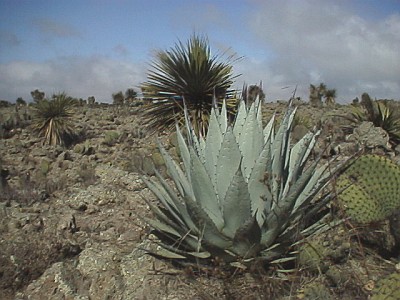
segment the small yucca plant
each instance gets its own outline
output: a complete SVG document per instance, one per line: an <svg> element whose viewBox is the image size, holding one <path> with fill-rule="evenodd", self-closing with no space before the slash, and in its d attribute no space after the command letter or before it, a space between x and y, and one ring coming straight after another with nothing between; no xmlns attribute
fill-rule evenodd
<svg viewBox="0 0 400 300"><path fill-rule="evenodd" d="M63 93L60 94L54 95L51 100L45 99L40 101L35 104L33 114L33 120L32 124L34 131L38 132L40 136L44 136L44 144L55 145L64 145L67 139L73 135L73 127L70 120L72 113L72 108L76 105L72 98Z"/></svg>
<svg viewBox="0 0 400 300"><path fill-rule="evenodd" d="M308 160L320 131L307 133L300 141L291 147L291 128L296 109L290 105L279 127L274 130L274 116L266 126L262 128L261 103L257 100L249 109L241 102L234 125L228 124L227 111L224 104L220 113L218 109L213 109L210 116L210 123L206 139L198 138L187 118L187 143L177 125L177 132L182 164L175 162L160 143L159 147L175 185L175 189L156 171L156 178L143 178L146 184L160 201L160 207L149 203L156 219L144 218L153 229L154 235L158 237L157 248L148 249L149 253L159 258L168 258L185 264L193 262L196 264L207 263L216 258L234 266L244 265L256 259L266 262L281 262L291 258L281 258L290 251L295 243L314 233L326 225L317 214L329 199L328 195L318 201L313 200L329 180L338 167L331 169L332 173L328 171L328 166L318 167L319 161Z"/></svg>

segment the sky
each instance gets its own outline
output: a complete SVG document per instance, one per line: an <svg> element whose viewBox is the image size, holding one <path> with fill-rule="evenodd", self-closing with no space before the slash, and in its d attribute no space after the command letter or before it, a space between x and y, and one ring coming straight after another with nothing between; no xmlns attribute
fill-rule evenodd
<svg viewBox="0 0 400 300"><path fill-rule="evenodd" d="M238 59L233 62L233 74L239 76L234 83L233 88L241 89L244 83L249 85L261 83L268 101L290 98L296 88L296 95L308 100L309 85L324 82L329 89L337 89L337 102L346 103L366 92L373 98L400 99L400 0L161 0L0 0L0 99L13 102L19 97L31 102L30 92L37 89L45 92L47 96L63 91L74 97L86 99L90 96L95 96L97 102L112 102L112 94L130 88L139 89L140 84L146 80L146 74L157 50L169 50L179 41L187 41L193 33L207 36L213 54L219 54L221 61L226 61L228 54L235 54Z"/></svg>

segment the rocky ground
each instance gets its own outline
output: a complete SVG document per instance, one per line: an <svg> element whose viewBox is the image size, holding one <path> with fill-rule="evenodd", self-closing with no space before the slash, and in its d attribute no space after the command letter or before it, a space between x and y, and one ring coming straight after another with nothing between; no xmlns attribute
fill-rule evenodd
<svg viewBox="0 0 400 300"><path fill-rule="evenodd" d="M75 129L85 134L82 141L68 148L43 146L41 141L28 126L14 130L8 137L0 140L0 166L4 173L0 198L0 299L222 299L334 299L368 299L379 278L396 271L399 261L389 255L393 243L387 230L387 224L381 224L374 228L354 228L347 224L334 228L319 240L324 247L324 257L316 261L306 256L296 272L282 275L272 269L225 275L205 274L195 275L192 270L180 270L146 255L144 249L149 242L149 231L139 216L151 215L144 199L156 201L140 178L141 171L151 175L155 167L165 172L162 160L156 148L156 137L145 134L139 108L126 108L109 106L79 107L74 114ZM322 121L323 131L317 151L327 156L336 154L351 155L362 141L370 143L369 148L398 160L399 153L390 148L384 132L365 124L349 136L340 129L341 119L334 116L348 112L348 106L338 106L334 108L314 108L301 103L294 133L294 139L300 138L309 128ZM164 133L159 136L170 152L176 155L174 134ZM270 103L263 108L267 118L274 112L282 113L285 107L284 103ZM12 114L14 108L2 108L0 114Z"/></svg>

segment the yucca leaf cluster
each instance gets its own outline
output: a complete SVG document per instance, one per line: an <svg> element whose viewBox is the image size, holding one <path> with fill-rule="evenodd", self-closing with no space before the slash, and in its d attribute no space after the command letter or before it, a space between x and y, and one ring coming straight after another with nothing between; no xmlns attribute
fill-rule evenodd
<svg viewBox="0 0 400 300"><path fill-rule="evenodd" d="M158 237L158 249L149 249L149 253L162 258L168 258L180 261L201 263L217 257L225 262L233 265L249 263L256 258L266 262L275 261L289 251L293 244L318 229L320 218L314 218L316 214L326 202L327 197L320 201L313 200L332 176L326 166L318 167L318 160L310 161L309 157L320 131L307 133L296 145L291 146L291 129L296 109L290 104L279 126L276 129L274 116L263 128L260 102L256 100L249 109L241 102L234 124L229 124L225 105L220 109L212 109L208 131L205 138L196 135L188 118L186 124L186 140L181 129L177 125L177 134L182 163L175 162L160 143L160 149L175 187L170 186L167 180L156 172L156 178L144 178L145 183L158 198L160 205L149 204L156 218L145 219L153 229L153 233Z"/></svg>
<svg viewBox="0 0 400 300"><path fill-rule="evenodd" d="M174 129L176 121L184 121L184 101L196 132L205 133L208 126L209 116L214 99L222 104L223 98L232 98L227 101L229 107L228 111L237 109L237 101L233 96L234 92L231 88L233 81L237 76L233 76L231 63L235 55L228 56L225 61L221 55L212 55L207 37L195 34L185 43L180 41L173 47L164 51L158 51L147 75L148 79L141 87L146 98L151 98L155 101L144 108L144 115L147 120L147 130L152 131L158 131L166 129Z"/></svg>
<svg viewBox="0 0 400 300"><path fill-rule="evenodd" d="M36 131L39 135L44 137L44 143L51 145L64 145L68 137L72 136L74 132L73 127L71 122L72 110L75 105L76 104L72 98L63 93L60 93L53 96L51 100L47 99L40 100L34 105L32 126L34 131Z"/></svg>

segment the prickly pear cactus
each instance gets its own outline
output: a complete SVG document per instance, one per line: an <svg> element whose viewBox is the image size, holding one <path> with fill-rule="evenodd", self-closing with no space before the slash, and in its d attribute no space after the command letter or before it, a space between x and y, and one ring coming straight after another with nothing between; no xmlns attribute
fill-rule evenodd
<svg viewBox="0 0 400 300"><path fill-rule="evenodd" d="M383 278L378 281L373 291L373 296L372 294L371 300L396 300L400 299L400 273L394 273L390 275Z"/></svg>
<svg viewBox="0 0 400 300"><path fill-rule="evenodd" d="M321 283L317 282L311 282L304 287L302 293L299 293L298 296L299 299L310 300L322 299L327 300L331 300L334 298L333 297L329 290L326 286Z"/></svg>
<svg viewBox="0 0 400 300"><path fill-rule="evenodd" d="M299 249L299 253L298 262L300 267L303 268L308 269L309 271L317 273L318 272L325 271L328 267L327 263L328 248L324 247L321 241L311 241L305 244Z"/></svg>
<svg viewBox="0 0 400 300"><path fill-rule="evenodd" d="M360 223L368 223L380 221L388 218L398 209L400 209L400 167L387 158L376 155L364 155L357 159L337 180L337 187L339 204L353 221Z"/></svg>

